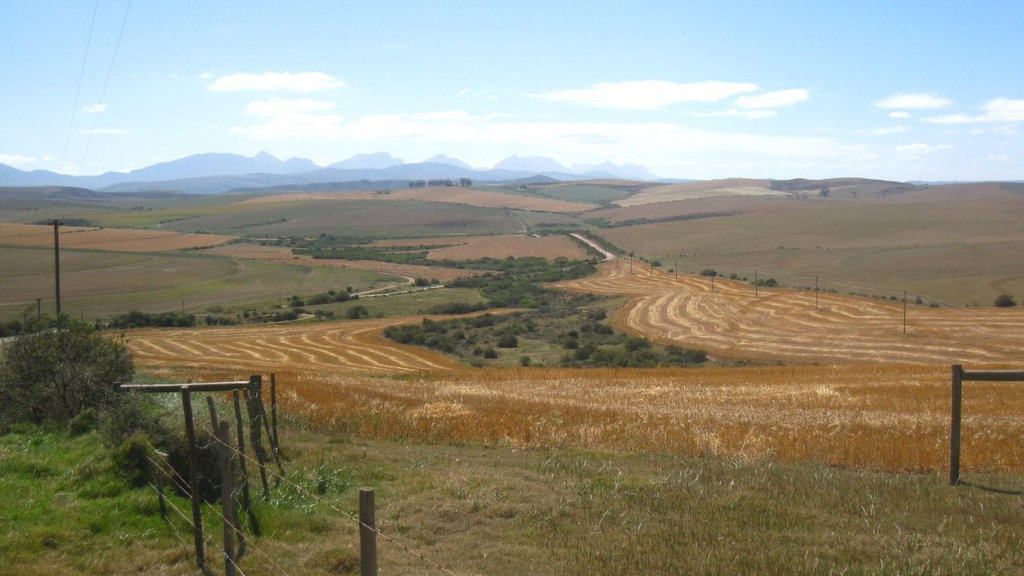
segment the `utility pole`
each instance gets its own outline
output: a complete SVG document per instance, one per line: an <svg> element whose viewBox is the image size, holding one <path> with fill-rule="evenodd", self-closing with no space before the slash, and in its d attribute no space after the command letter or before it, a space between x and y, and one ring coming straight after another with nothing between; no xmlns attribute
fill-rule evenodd
<svg viewBox="0 0 1024 576"><path fill-rule="evenodd" d="M906 336L906 329L907 307L907 291L905 291L903 301L903 335Z"/></svg>
<svg viewBox="0 0 1024 576"><path fill-rule="evenodd" d="M818 282L818 277L816 274L815 279L815 298L816 310L820 309L819 308Z"/></svg>
<svg viewBox="0 0 1024 576"><path fill-rule="evenodd" d="M60 278L60 267L59 244L59 232L60 220L54 219L52 223L54 230L55 271L55 282L56 304L56 312L59 317L61 313L61 301Z"/></svg>

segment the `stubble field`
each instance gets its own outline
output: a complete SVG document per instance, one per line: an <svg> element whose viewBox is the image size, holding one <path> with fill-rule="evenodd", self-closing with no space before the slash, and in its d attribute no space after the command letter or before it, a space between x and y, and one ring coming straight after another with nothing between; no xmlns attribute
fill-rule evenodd
<svg viewBox="0 0 1024 576"><path fill-rule="evenodd" d="M780 290L754 298L752 287L725 283L712 292L706 278L615 274L615 263L608 263L597 277L566 283L575 289L613 294L638 294L616 321L629 330L657 340L704 347L722 357L776 357L800 364L653 370L473 369L423 349L394 344L379 337L379 330L402 319L317 324L275 328L129 332L129 340L140 365L169 377L205 379L244 378L250 373L277 373L284 409L330 430L379 439L415 438L432 442L468 442L529 448L558 447L713 456L751 460L805 461L889 471L938 471L944 469L948 452L949 363L963 361L971 367L1019 367L1015 354L1024 325L1021 313L997 317L999 327L990 326L989 311L913 309L931 315L908 322L908 338L900 335L901 308L867 299L822 295L819 310L814 311L813 293ZM1024 472L1024 401L1012 384L972 384L966 396L963 467L966 472ZM977 328L960 335L956 322L973 320Z"/></svg>

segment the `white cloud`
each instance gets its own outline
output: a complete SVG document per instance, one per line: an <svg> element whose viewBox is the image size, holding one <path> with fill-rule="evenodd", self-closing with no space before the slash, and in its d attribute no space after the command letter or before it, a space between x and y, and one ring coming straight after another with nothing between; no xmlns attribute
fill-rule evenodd
<svg viewBox="0 0 1024 576"><path fill-rule="evenodd" d="M83 112L88 113L100 113L105 112L107 106L105 103L96 104L83 107Z"/></svg>
<svg viewBox="0 0 1024 576"><path fill-rule="evenodd" d="M737 98L736 105L741 109L757 109L776 108L794 105L809 100L809 92L805 89L786 89L788 90L775 91L757 95L748 95Z"/></svg>
<svg viewBox="0 0 1024 576"><path fill-rule="evenodd" d="M600 83L587 88L562 90L530 95L528 96L548 101L593 107L632 110L658 110L674 104L689 102L714 102L743 93L757 90L757 86L750 83L743 83L711 81L690 83L681 83L653 80L612 83Z"/></svg>
<svg viewBox="0 0 1024 576"><path fill-rule="evenodd" d="M254 101L247 106L246 113L263 119L260 123L247 126L236 126L229 129L229 133L245 135L258 139L311 138L331 139L342 121L342 116L335 114L325 114L336 107L334 102L301 99L272 98L268 100Z"/></svg>
<svg viewBox="0 0 1024 576"><path fill-rule="evenodd" d="M875 103L875 107L883 109L910 110L933 110L945 108L952 104L951 100L928 93L898 93Z"/></svg>
<svg viewBox="0 0 1024 576"><path fill-rule="evenodd" d="M232 91L249 90L272 91L278 90L304 92L311 92L344 87L345 83L327 74L320 72L278 73L271 72L266 72L262 74L238 73L221 77L208 86L209 91Z"/></svg>
<svg viewBox="0 0 1024 576"><path fill-rule="evenodd" d="M894 111L889 113L889 118L900 119L910 118L910 113L905 111Z"/></svg>
<svg viewBox="0 0 1024 576"><path fill-rule="evenodd" d="M441 112L412 115L396 114L367 116L342 124L340 117L322 114L300 114L270 118L257 125L232 128L231 132L259 139L324 139L367 148L384 145L392 146L392 152L402 154L403 150L393 148L396 143L410 150L463 148L469 153L464 160L481 165L488 163L487 155L511 154L528 148L533 154L563 157L570 151L573 156L565 159L571 162L598 158L619 162L640 162L654 166L673 166L698 153L720 158L734 158L741 155L773 161L805 161L843 157L848 154L833 138L806 136L795 137L707 131L673 123L581 123L550 121L519 121L505 117L471 115L462 113Z"/></svg>
<svg viewBox="0 0 1024 576"><path fill-rule="evenodd" d="M209 80L214 78L215 76L212 72L206 71L200 74L199 74L198 78L204 80Z"/></svg>
<svg viewBox="0 0 1024 576"><path fill-rule="evenodd" d="M14 167L25 166L35 163L37 159L20 155L15 155L0 153L0 164L3 164Z"/></svg>
<svg viewBox="0 0 1024 576"><path fill-rule="evenodd" d="M983 113L979 115L956 114L924 118L926 122L937 124L955 124L988 123L993 122L1010 123L1024 121L1024 99L1010 99L1001 97L990 101L983 106Z"/></svg>

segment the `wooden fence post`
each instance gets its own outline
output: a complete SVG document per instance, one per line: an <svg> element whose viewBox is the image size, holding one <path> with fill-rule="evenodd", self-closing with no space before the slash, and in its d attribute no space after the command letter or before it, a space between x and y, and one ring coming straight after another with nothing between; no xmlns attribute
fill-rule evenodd
<svg viewBox="0 0 1024 576"><path fill-rule="evenodd" d="M271 380L270 390L271 392L271 407L272 429L273 432L272 439L275 454L280 452L278 437L278 424L277 407L276 384L276 374L272 372L270 376Z"/></svg>
<svg viewBox="0 0 1024 576"><path fill-rule="evenodd" d="M235 529L233 525L235 521L233 489L233 477L230 441L230 424L226 421L221 421L217 428L218 450L222 481L221 488L224 552L226 576L236 576L236 559L234 543Z"/></svg>
<svg viewBox="0 0 1024 576"><path fill-rule="evenodd" d="M375 505L374 490L370 488L361 488L359 492L360 551L361 576L377 576L377 535L375 521Z"/></svg>
<svg viewBox="0 0 1024 576"><path fill-rule="evenodd" d="M231 462L230 425L225 421L220 421L217 414L217 410L212 396L206 396L214 433L218 441L218 455L222 458L221 451L226 450L229 461L226 469L223 462L220 463L223 500L224 486L230 486L229 497L232 501L230 511L233 515L231 519L239 546L237 555L232 555L233 560L240 558L244 555L245 541L238 515L238 511L234 504L233 468ZM228 425L228 433L222 440L219 429L221 425ZM227 504L222 503L223 510L228 511ZM231 474L230 478L224 475Z"/></svg>
<svg viewBox="0 0 1024 576"><path fill-rule="evenodd" d="M258 519L252 509L250 485L249 481L245 451L245 445L243 427L243 422L240 404L240 395L238 390L233 390L233 399L237 432L237 438L242 488L242 506L248 518L254 534L257 536L262 536L261 528L259 524Z"/></svg>
<svg viewBox="0 0 1024 576"><path fill-rule="evenodd" d="M197 565L205 574L208 570L205 559L201 504L198 486L198 457L196 443L194 421L190 392L188 386L180 386L186 429L186 437L189 447L189 488L191 500L193 518L194 538Z"/></svg>
<svg viewBox="0 0 1024 576"><path fill-rule="evenodd" d="M265 464L268 458L262 443L262 433L261 412L259 409L259 399L257 395L259 380L260 376L255 376L253 381L250 383L250 387L246 392L246 402L249 419L250 444L258 460L265 501L270 499L269 485Z"/></svg>
<svg viewBox="0 0 1024 576"><path fill-rule="evenodd" d="M959 484L960 472L961 425L963 369L962 365L952 365L951 384L951 414L950 447L949 485L955 485Z"/></svg>

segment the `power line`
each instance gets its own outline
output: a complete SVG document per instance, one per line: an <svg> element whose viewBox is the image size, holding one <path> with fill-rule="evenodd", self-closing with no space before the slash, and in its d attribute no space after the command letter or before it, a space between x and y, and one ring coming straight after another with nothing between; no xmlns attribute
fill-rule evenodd
<svg viewBox="0 0 1024 576"><path fill-rule="evenodd" d="M67 154L78 106L81 89L85 73L86 65L97 13L99 0L95 0L86 46L85 52L83 56L79 78L74 100L70 123L68 129L63 153L62 155L58 179L63 173Z"/></svg>
<svg viewBox="0 0 1024 576"><path fill-rule="evenodd" d="M99 104L101 108L105 101L105 96L118 51L126 25L132 2L133 1L129 0L124 14L119 32L103 86L101 93ZM84 166L85 161L97 123L100 112L98 109L94 114L92 126L88 133L86 142L79 167L80 171Z"/></svg>

